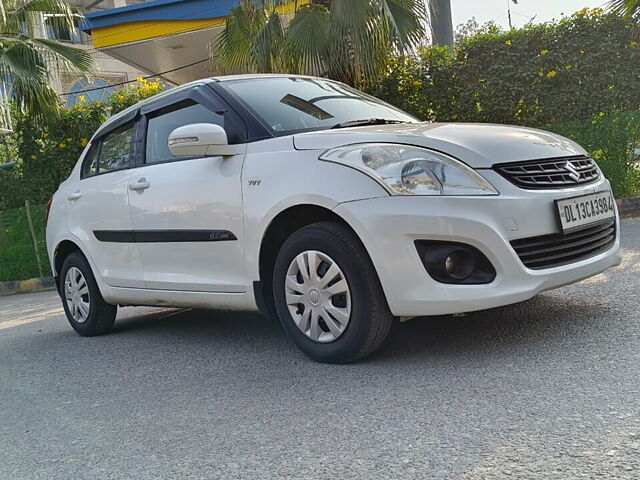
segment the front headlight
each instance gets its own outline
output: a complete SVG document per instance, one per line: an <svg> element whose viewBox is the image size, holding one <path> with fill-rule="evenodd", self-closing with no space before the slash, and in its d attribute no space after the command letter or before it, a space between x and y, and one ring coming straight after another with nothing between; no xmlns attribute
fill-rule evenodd
<svg viewBox="0 0 640 480"><path fill-rule="evenodd" d="M344 164L362 171L377 181L392 195L497 195L497 190L475 171L463 163L443 154L423 148L406 145L379 143L368 144L358 144L335 148L327 151L320 156L321 160Z"/></svg>

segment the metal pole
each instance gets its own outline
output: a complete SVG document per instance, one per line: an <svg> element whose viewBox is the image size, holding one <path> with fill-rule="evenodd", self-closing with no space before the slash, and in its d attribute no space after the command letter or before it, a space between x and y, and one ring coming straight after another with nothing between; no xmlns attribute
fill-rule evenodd
<svg viewBox="0 0 640 480"><path fill-rule="evenodd" d="M35 232L31 216L29 200L25 200L25 207L29 226L33 242L35 255L37 263L39 274L41 278L44 277L40 255L38 250L38 246Z"/></svg>

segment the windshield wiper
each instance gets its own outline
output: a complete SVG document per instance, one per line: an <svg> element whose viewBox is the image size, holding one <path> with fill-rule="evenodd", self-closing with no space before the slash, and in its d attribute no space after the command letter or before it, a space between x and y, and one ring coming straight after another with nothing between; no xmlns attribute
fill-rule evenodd
<svg viewBox="0 0 640 480"><path fill-rule="evenodd" d="M331 129L335 129L353 127L359 126L374 125L380 125L395 124L406 123L408 122L397 120L378 118L371 118L369 119L364 119L344 122L335 124Z"/></svg>

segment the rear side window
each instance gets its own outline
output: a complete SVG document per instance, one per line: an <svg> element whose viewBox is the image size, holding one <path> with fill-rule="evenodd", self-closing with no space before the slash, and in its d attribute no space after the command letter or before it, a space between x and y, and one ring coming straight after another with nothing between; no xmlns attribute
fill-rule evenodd
<svg viewBox="0 0 640 480"><path fill-rule="evenodd" d="M100 139L93 142L83 162L81 173L81 179L98 174L129 168L134 152L133 150L134 124L128 124L109 133Z"/></svg>
<svg viewBox="0 0 640 480"><path fill-rule="evenodd" d="M145 163L149 164L167 161L176 159L170 152L168 146L168 138L171 132L175 129L182 126L195 123L212 123L224 127L224 116L216 113L197 103L193 103L185 106L174 106L164 110L148 119L147 130Z"/></svg>

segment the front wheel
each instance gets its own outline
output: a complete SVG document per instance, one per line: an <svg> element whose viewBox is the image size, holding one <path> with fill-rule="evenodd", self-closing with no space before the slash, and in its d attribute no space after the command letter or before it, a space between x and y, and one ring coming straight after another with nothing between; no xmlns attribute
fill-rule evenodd
<svg viewBox="0 0 640 480"><path fill-rule="evenodd" d="M322 222L305 227L292 234L283 245L276 259L273 282L275 303L281 323L299 348L310 357L321 362L334 363L348 363L364 358L379 348L385 339L392 323L392 317L374 267L364 247L356 236L348 228L337 222Z"/></svg>

